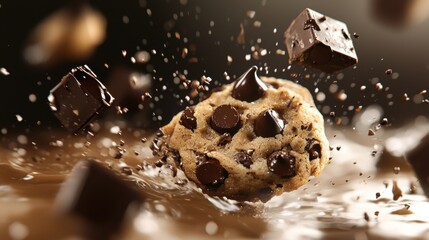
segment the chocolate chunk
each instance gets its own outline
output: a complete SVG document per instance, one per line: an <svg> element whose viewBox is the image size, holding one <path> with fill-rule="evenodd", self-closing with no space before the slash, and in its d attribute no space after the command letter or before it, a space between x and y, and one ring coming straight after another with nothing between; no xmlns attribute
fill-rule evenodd
<svg viewBox="0 0 429 240"><path fill-rule="evenodd" d="M285 126L285 121L280 118L279 114L275 111L271 109L270 109L261 113L256 119L254 125L254 131L257 136L265 137L265 138L269 137L273 137L278 134L280 134L283 130Z"/></svg>
<svg viewBox="0 0 429 240"><path fill-rule="evenodd" d="M370 0L370 8L372 15L377 21L390 27L397 28L403 28L408 27L421 22L427 19L429 15L429 2L424 0L397 0L393 1L389 0Z"/></svg>
<svg viewBox="0 0 429 240"><path fill-rule="evenodd" d="M198 180L204 185L208 187L218 187L223 184L225 180L228 176L228 172L222 167L218 160L211 158L206 158L205 161L201 162L196 168L196 175Z"/></svg>
<svg viewBox="0 0 429 240"><path fill-rule="evenodd" d="M417 146L406 154L406 157L408 161L412 166L417 177L426 196L429 197L429 133L424 137L422 138Z"/></svg>
<svg viewBox="0 0 429 240"><path fill-rule="evenodd" d="M298 63L304 66L320 70L329 73L337 71L357 63L357 56L353 46L352 40L345 24L341 22L326 16L307 8L293 21L285 33L285 42L288 51L290 63Z"/></svg>
<svg viewBox="0 0 429 240"><path fill-rule="evenodd" d="M59 212L80 217L90 224L90 228L96 231L106 231L113 234L121 228L130 207L135 203L140 203L143 199L137 189L132 186L110 170L104 167L100 164L92 160L82 160L75 166L58 193L55 206Z"/></svg>
<svg viewBox="0 0 429 240"><path fill-rule="evenodd" d="M253 66L237 79L235 83L234 87L232 91L232 97L239 100L248 102L252 102L262 97L267 89L267 85L258 77L257 72L257 67Z"/></svg>
<svg viewBox="0 0 429 240"><path fill-rule="evenodd" d="M267 160L267 164L269 171L283 178L286 178L295 176L296 174L295 158L285 151L276 151L271 154Z"/></svg>
<svg viewBox="0 0 429 240"><path fill-rule="evenodd" d="M187 107L182 114L182 115L179 122L181 124L187 128L191 130L192 130L196 129L197 125L197 123L196 119L194 115L194 110L191 108Z"/></svg>
<svg viewBox="0 0 429 240"><path fill-rule="evenodd" d="M305 148L305 149L309 154L309 160L311 161L313 160L321 157L321 147L320 142L314 139L310 139L312 140L308 140L307 144Z"/></svg>
<svg viewBox="0 0 429 240"><path fill-rule="evenodd" d="M234 160L238 163L242 164L244 167L249 168L253 164L252 157L252 156L247 153L243 151L238 151L234 156Z"/></svg>
<svg viewBox="0 0 429 240"><path fill-rule="evenodd" d="M74 69L62 79L60 83L51 90L48 99L50 107L54 114L67 129L76 133L83 129L88 124L98 115L108 107L110 107L114 99L103 85L94 74L87 65Z"/></svg>
<svg viewBox="0 0 429 240"><path fill-rule="evenodd" d="M211 118L211 127L216 131L219 133L227 133L234 134L240 127L240 115L235 107L234 107L230 105L221 105L214 110L212 115Z"/></svg>

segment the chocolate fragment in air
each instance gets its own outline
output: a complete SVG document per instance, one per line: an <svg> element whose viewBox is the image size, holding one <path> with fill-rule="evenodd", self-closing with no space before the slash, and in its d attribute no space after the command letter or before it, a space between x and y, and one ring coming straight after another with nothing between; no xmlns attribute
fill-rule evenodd
<svg viewBox="0 0 429 240"><path fill-rule="evenodd" d="M198 180L204 185L208 187L218 187L223 184L225 180L228 176L228 172L222 167L218 160L210 158L207 158L196 167L196 175Z"/></svg>
<svg viewBox="0 0 429 240"><path fill-rule="evenodd" d="M224 134L222 133L227 133L234 134L240 127L240 115L236 108L230 105L221 105L214 110L212 115L211 117L211 121L210 123L212 128L219 133Z"/></svg>
<svg viewBox="0 0 429 240"><path fill-rule="evenodd" d="M320 70L329 73L343 69L357 63L357 56L351 39L346 24L326 16L307 8L293 21L285 33L285 42L288 51L290 63L298 63L304 66Z"/></svg>
<svg viewBox="0 0 429 240"><path fill-rule="evenodd" d="M269 171L283 178L286 178L295 176L296 174L295 158L287 152L285 151L276 151L271 154L267 160L267 164Z"/></svg>
<svg viewBox="0 0 429 240"><path fill-rule="evenodd" d="M429 197L429 133L427 133L425 137L422 138L417 146L406 154L406 157L409 163L411 164L423 190L427 197Z"/></svg>
<svg viewBox="0 0 429 240"><path fill-rule="evenodd" d="M273 137L278 134L280 134L283 130L285 126L285 121L280 118L279 114L275 111L271 109L270 109L261 113L256 119L254 125L254 131L257 136L265 137L265 138L269 137Z"/></svg>
<svg viewBox="0 0 429 240"><path fill-rule="evenodd" d="M68 214L80 217L90 224L91 231L104 232L108 235L113 234L120 230L131 206L136 206L144 200L138 190L108 169L95 161L91 160L81 160L73 169L70 175L61 188L56 198L55 209L64 214Z"/></svg>
<svg viewBox="0 0 429 240"><path fill-rule="evenodd" d="M238 152L233 156L235 161L238 163L242 164L244 167L249 168L253 163L252 156L247 153L243 151L239 151L241 152Z"/></svg>
<svg viewBox="0 0 429 240"><path fill-rule="evenodd" d="M76 133L83 129L88 124L98 115L113 104L114 99L102 83L98 80L96 76L87 65L75 68L63 78L60 83L51 90L48 99L50 107L54 114L67 129Z"/></svg>
<svg viewBox="0 0 429 240"><path fill-rule="evenodd" d="M305 149L309 154L309 160L311 161L313 160L321 157L321 147L320 142L314 139L310 139L312 140L308 140L307 144L305 148Z"/></svg>
<svg viewBox="0 0 429 240"><path fill-rule="evenodd" d="M196 119L194 115L194 110L191 108L187 107L182 114L182 115L179 122L180 122L180 124L191 130L192 130L196 129L197 125L197 123Z"/></svg>
<svg viewBox="0 0 429 240"><path fill-rule="evenodd" d="M252 102L262 97L267 89L267 85L258 77L257 72L257 68L258 67L254 66L248 70L241 76L236 80L234 87L232 91L232 97L239 100L248 102Z"/></svg>

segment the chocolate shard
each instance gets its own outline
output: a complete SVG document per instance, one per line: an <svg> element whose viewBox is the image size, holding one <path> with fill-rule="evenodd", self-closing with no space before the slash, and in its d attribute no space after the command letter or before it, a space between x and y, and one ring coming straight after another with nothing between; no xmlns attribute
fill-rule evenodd
<svg viewBox="0 0 429 240"><path fill-rule="evenodd" d="M56 198L55 206L55 210L63 214L68 214L79 217L87 222L91 231L99 232L95 235L108 235L117 233L121 228L132 205L136 207L144 200L139 191L110 170L93 160L82 160L76 164L71 173L61 188Z"/></svg>
<svg viewBox="0 0 429 240"><path fill-rule="evenodd" d="M197 165L196 170L196 176L200 183L210 188L215 188L221 186L224 182L228 176L228 172L222 167L218 160L212 158L208 158L206 157L204 161Z"/></svg>
<svg viewBox="0 0 429 240"><path fill-rule="evenodd" d="M258 77L257 72L257 67L253 66L237 79L235 83L234 87L232 91L232 97L239 100L248 102L252 102L262 97L267 89L267 85Z"/></svg>
<svg viewBox="0 0 429 240"><path fill-rule="evenodd" d="M427 133L425 137L422 138L417 146L413 149L406 153L406 157L408 161L411 165L418 179L423 190L427 197L429 197L429 133Z"/></svg>
<svg viewBox="0 0 429 240"><path fill-rule="evenodd" d="M191 108L187 107L183 112L181 117L179 123L189 129L192 130L196 129L197 125L197 123L196 119L194 115L194 110Z"/></svg>
<svg viewBox="0 0 429 240"><path fill-rule="evenodd" d="M271 137L275 137L275 135L280 134L283 130L285 126L285 121L281 119L279 115L275 110L269 109L259 114L259 115L256 119L254 125L254 131L257 136L260 136L266 138Z"/></svg>
<svg viewBox="0 0 429 240"><path fill-rule="evenodd" d="M285 151L279 150L281 151L276 151L274 152L268 157L267 162L268 170L273 173L283 178L287 178L292 177L296 175L296 169L295 158L287 152Z"/></svg>
<svg viewBox="0 0 429 240"><path fill-rule="evenodd" d="M228 133L233 134L238 131L241 125L240 116L240 115L236 108L230 105L222 105L218 107L213 111L213 112L210 123L212 128L217 132L222 134L224 133Z"/></svg>
<svg viewBox="0 0 429 240"><path fill-rule="evenodd" d="M59 84L52 89L48 97L49 104L54 114L64 126L65 128L76 133L83 129L98 115L113 104L114 99L102 83L98 80L96 76L89 67L85 65L74 69L64 77Z"/></svg>
<svg viewBox="0 0 429 240"><path fill-rule="evenodd" d="M326 16L307 8L302 12L298 16L291 24L285 33L285 43L288 51L290 63L298 63L304 66L320 70L329 73L337 71L348 67L357 63L358 59L349 33L347 27L344 23Z"/></svg>

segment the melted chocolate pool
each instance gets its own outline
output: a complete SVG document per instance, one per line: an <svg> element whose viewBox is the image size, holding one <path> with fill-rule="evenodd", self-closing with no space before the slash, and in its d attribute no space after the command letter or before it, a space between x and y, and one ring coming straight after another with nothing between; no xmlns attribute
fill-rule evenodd
<svg viewBox="0 0 429 240"><path fill-rule="evenodd" d="M110 131L102 131L92 136L71 136L65 132L35 133L28 135L3 135L0 151L0 239L62 239L81 236L85 233L85 223L78 219L54 212L56 194L72 168L81 159L94 158L131 181L146 196L144 204L134 210L135 217L128 219L124 228L114 239L177 239L224 237L233 238L304 239L402 239L407 238L424 239L429 237L429 203L418 186L417 194L409 191L411 184L415 184L415 178L411 171L379 173L375 167L376 159L372 156L373 146L358 137L347 132L329 129L333 158L320 177L312 179L309 183L297 190L272 199L265 204L241 202L207 196L185 178L183 173L179 170L176 178L172 177L172 170L167 167L158 168L153 165L158 159L152 155L149 146L153 134L125 128L119 132L114 125L105 124L111 126ZM404 195L395 201L392 194L393 179ZM123 153L119 159L115 158L117 150ZM384 136L393 136L397 132L389 131ZM141 138L149 138L143 144ZM335 150L340 145L341 151Z"/></svg>

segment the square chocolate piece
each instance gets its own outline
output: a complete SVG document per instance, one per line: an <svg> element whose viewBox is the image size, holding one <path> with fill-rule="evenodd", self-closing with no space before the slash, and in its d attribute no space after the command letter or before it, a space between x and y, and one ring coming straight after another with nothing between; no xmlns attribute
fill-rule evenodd
<svg viewBox="0 0 429 240"><path fill-rule="evenodd" d="M416 175L425 194L429 199L429 133L427 133L425 137L422 138L417 146L406 154L406 158L413 168Z"/></svg>
<svg viewBox="0 0 429 240"><path fill-rule="evenodd" d="M98 80L96 76L87 65L72 70L72 71L62 78L61 82L51 90L48 99L50 107L54 114L66 128L75 133L79 132L99 114L108 107L110 107L114 99L102 83Z"/></svg>
<svg viewBox="0 0 429 240"><path fill-rule="evenodd" d="M143 200L142 196L137 189L110 170L93 160L82 160L76 164L71 173L61 188L56 198L56 202L55 209L61 213L69 214L80 217L90 224L90 228L99 234L114 234L121 228L125 218L129 212L131 206L135 206Z"/></svg>
<svg viewBox="0 0 429 240"><path fill-rule="evenodd" d="M349 33L347 27L344 23L326 16L307 8L293 21L285 33L285 43L288 51L290 63L298 63L304 66L320 70L325 72L330 73L346 68L357 63L357 57L350 34Z"/></svg>

